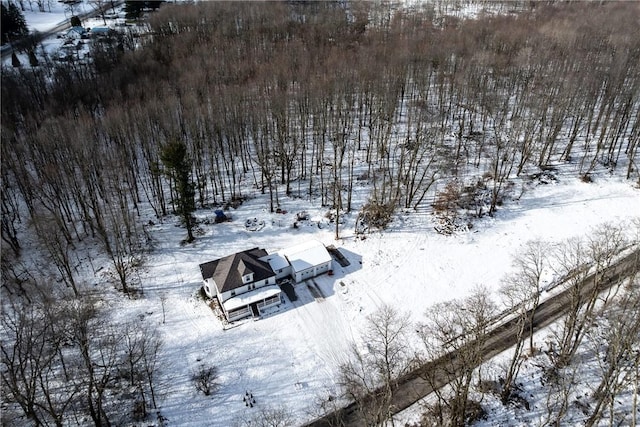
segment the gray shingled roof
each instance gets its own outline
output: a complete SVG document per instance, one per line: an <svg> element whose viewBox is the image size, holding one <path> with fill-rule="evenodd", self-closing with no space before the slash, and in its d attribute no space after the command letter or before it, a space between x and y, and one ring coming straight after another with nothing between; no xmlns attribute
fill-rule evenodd
<svg viewBox="0 0 640 427"><path fill-rule="evenodd" d="M256 248L251 249L199 265L204 281L212 277L218 288L219 292L226 292L244 286L242 279L242 275L251 272L254 274L254 282L262 280L275 275L269 264L258 259L267 255L265 249Z"/></svg>

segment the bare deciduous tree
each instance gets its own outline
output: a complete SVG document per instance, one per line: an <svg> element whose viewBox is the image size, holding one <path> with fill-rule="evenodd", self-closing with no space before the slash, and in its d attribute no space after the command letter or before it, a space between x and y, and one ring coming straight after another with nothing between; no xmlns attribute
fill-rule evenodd
<svg viewBox="0 0 640 427"><path fill-rule="evenodd" d="M516 314L517 323L516 342L512 355L507 365L501 393L503 404L510 400L513 389L522 361L522 353L527 331L529 335L529 354L533 355L534 351L533 344L533 325L535 311L539 304L540 298L542 276L548 262L548 245L540 241L530 241L519 251L514 260L515 270L503 280L503 285L500 290L504 297L506 308Z"/></svg>
<svg viewBox="0 0 640 427"><path fill-rule="evenodd" d="M597 324L591 327L587 333L590 339L590 344L597 361L598 382L594 384L592 393L593 407L591 414L586 420L585 425L590 427L598 424L604 416L605 409L609 408L609 424L618 424L615 419L615 400L625 388L631 388L640 357L637 347L640 342L640 296L638 289L639 281L635 278L626 284L622 295L609 302L608 306L598 320Z"/></svg>
<svg viewBox="0 0 640 427"><path fill-rule="evenodd" d="M244 417L240 420L237 421L232 424L233 427L287 427L296 424L296 419L290 411L284 407L278 407L274 408L268 407L264 408L260 407L257 414L248 417Z"/></svg>
<svg viewBox="0 0 640 427"><path fill-rule="evenodd" d="M432 384L438 402L434 410L435 422L441 425L462 426L466 421L471 384L477 369L482 360L482 350L486 340L486 335L489 325L495 314L496 308L486 289L481 287L475 290L473 294L463 300L455 300L438 304L430 308L426 315L426 322L420 326L419 332L424 345L423 350L426 358L433 360L444 357L449 361L441 370L423 373L423 378ZM445 383L450 384L446 390L440 387Z"/></svg>
<svg viewBox="0 0 640 427"><path fill-rule="evenodd" d="M390 403L396 386L396 379L406 372L413 357L406 345L411 324L407 315L399 312L390 306L384 305L368 317L367 327L363 337L367 349L360 350L354 344L352 348L351 360L341 366L340 383L347 396L357 402L362 416L370 425L381 425L388 419L391 413Z"/></svg>
<svg viewBox="0 0 640 427"><path fill-rule="evenodd" d="M211 395L217 389L218 371L217 367L202 364L192 373L192 380L197 390L201 392L207 396Z"/></svg>
<svg viewBox="0 0 640 427"><path fill-rule="evenodd" d="M569 302L570 308L568 314L557 331L557 347L554 351L558 366L568 364L580 345L590 321L598 315L598 297L601 291L601 283L603 279L603 270L612 264L615 258L626 245L626 240L620 227L611 225L601 229L591 230L585 241L577 238L571 239L561 244L556 248L555 255L557 262L556 272L561 278L566 279L565 284L568 288L570 298Z"/></svg>
<svg viewBox="0 0 640 427"><path fill-rule="evenodd" d="M59 351L63 344L62 337L51 329L52 324L46 316L42 306L34 301L27 303L12 299L12 306L3 309L2 328L4 336L1 345L3 370L2 375L2 389L8 401L17 403L27 418L37 425L46 425L50 423L61 425L67 408L75 398L75 392L62 396L56 392L57 382L66 380L57 371Z"/></svg>

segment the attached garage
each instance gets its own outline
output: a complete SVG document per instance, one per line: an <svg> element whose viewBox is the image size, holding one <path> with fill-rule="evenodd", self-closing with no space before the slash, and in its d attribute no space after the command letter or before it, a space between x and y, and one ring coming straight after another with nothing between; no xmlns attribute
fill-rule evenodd
<svg viewBox="0 0 640 427"><path fill-rule="evenodd" d="M332 258L323 244L318 241L313 240L296 246L284 249L278 253L287 259L291 267L291 275L295 282L300 282L327 272L331 269Z"/></svg>

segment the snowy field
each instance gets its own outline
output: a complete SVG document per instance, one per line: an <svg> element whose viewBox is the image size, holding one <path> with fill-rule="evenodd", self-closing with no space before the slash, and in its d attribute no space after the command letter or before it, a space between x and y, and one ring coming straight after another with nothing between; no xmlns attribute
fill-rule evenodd
<svg viewBox="0 0 640 427"><path fill-rule="evenodd" d="M479 220L471 231L447 237L435 233L430 213L420 212L397 215L388 230L368 235L365 240L357 239L353 234L355 214L347 215L339 241L334 241L334 227L322 215L327 211L303 199L283 199L281 205L286 214L268 213L268 196L256 194L236 210L231 209L232 222L200 226L198 239L193 245L179 246L186 233L171 219L150 228L156 247L146 260L142 283L145 297L127 304L121 316L145 314L156 322L164 340L163 366L172 368L163 374L166 398L161 405L163 415L177 425L231 425L263 409L285 407L299 423L315 418L318 402L337 395L336 375L338 367L345 359L351 342L358 343L367 316L384 303L410 314L413 321L419 321L429 306L437 302L466 295L479 284L497 291L501 279L510 268L511 257L523 243L531 239L559 242L570 237L586 235L593 228L630 221L640 213L640 191L630 183L606 176L598 177L590 184L562 174L556 183L533 186L517 201L506 204L495 217ZM202 282L198 264L257 246L271 252L312 238L337 246L352 264L344 269L334 262L334 276L325 275L314 279L326 298L317 302L304 284L297 285L298 300L292 303L287 300L278 310L260 320L240 322L227 330L198 294ZM201 361L219 367L219 390L212 398L198 394L190 380L192 372ZM295 212L308 211L312 218L297 228L292 228ZM266 222L260 231L247 231L245 221L253 218ZM256 398L256 408L247 408L241 398L247 390ZM213 219L214 211L198 211L201 219ZM162 322L162 298L165 303L165 323Z"/></svg>

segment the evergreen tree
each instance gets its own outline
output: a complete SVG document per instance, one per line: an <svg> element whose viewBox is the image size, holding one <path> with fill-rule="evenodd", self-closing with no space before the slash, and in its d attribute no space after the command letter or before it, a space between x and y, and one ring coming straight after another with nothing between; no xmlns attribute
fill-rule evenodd
<svg viewBox="0 0 640 427"><path fill-rule="evenodd" d="M70 17L70 25L73 27L77 27L82 26L82 24L80 18L76 15Z"/></svg>
<svg viewBox="0 0 640 427"><path fill-rule="evenodd" d="M12 60L12 66L15 67L20 67L21 65L21 63L18 58L14 51L13 53L12 51L11 62Z"/></svg>
<svg viewBox="0 0 640 427"><path fill-rule="evenodd" d="M176 212L182 217L188 233L187 242L192 242L194 238L192 230L194 223L192 214L195 210L195 191L194 184L191 179L192 162L187 153L187 147L183 141L173 140L165 145L162 149L161 154L161 161L167 169L167 175L173 180L177 197L176 203L177 207Z"/></svg>
<svg viewBox="0 0 640 427"><path fill-rule="evenodd" d="M38 66L39 64L39 62L35 54L35 52L32 48L28 51L28 55L29 63L32 67Z"/></svg>
<svg viewBox="0 0 640 427"><path fill-rule="evenodd" d="M3 44L20 38L28 34L28 30L24 16L22 12L15 4L10 2L7 7L3 2L1 5L0 17L1 37L1 43Z"/></svg>
<svg viewBox="0 0 640 427"><path fill-rule="evenodd" d="M125 10L125 19L137 19L142 15L142 10L145 6L145 2L141 1L125 1L124 12Z"/></svg>
<svg viewBox="0 0 640 427"><path fill-rule="evenodd" d="M144 9L149 8L147 9L157 10L164 1L149 1L127 0L124 7L125 15L126 19L137 19L141 16Z"/></svg>
<svg viewBox="0 0 640 427"><path fill-rule="evenodd" d="M163 2L163 1L159 0L161 1L145 1L145 7L150 8L148 9L156 10L160 7Z"/></svg>

